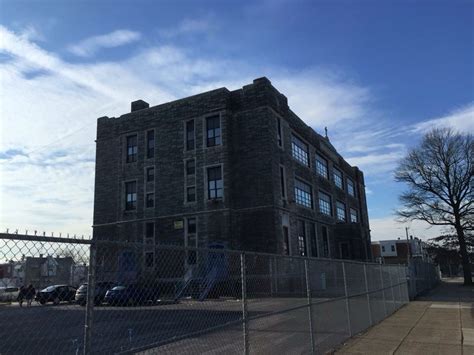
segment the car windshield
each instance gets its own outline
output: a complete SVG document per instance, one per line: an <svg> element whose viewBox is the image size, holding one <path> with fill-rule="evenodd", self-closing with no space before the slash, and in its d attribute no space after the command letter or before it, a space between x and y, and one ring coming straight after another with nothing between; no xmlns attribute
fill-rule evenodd
<svg viewBox="0 0 474 355"><path fill-rule="evenodd" d="M83 291L83 290L87 290L87 284L82 284L79 288L78 290Z"/></svg>
<svg viewBox="0 0 474 355"><path fill-rule="evenodd" d="M115 291L123 290L127 287L123 286L117 286L111 289Z"/></svg>
<svg viewBox="0 0 474 355"><path fill-rule="evenodd" d="M56 288L56 286L50 286L46 288L41 291L42 292L50 292L55 290Z"/></svg>

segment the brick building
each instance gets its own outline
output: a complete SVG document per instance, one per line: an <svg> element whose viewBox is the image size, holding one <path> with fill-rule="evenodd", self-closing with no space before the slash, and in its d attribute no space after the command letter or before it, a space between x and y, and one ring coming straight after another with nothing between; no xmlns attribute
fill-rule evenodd
<svg viewBox="0 0 474 355"><path fill-rule="evenodd" d="M410 236L409 240L401 238L394 240L375 241L371 243L372 255L375 261L388 264L407 264L411 260L415 259L424 262L432 262L429 252L429 245L416 237Z"/></svg>
<svg viewBox="0 0 474 355"><path fill-rule="evenodd" d="M226 248L284 254L367 260L371 259L369 230L363 173L356 167L352 167L340 156L327 138L318 134L289 109L286 97L275 89L267 78L260 78L240 89L233 91L223 88L152 107L142 100L132 102L131 112L116 118L102 117L98 119L97 139L94 215L94 238L142 243L146 246L166 244L205 247L218 244ZM143 266L152 267L158 260L151 247L143 252Z"/></svg>

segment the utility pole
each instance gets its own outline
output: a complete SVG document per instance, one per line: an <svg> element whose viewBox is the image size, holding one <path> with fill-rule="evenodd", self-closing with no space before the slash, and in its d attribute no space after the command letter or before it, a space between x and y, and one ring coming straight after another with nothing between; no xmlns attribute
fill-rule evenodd
<svg viewBox="0 0 474 355"><path fill-rule="evenodd" d="M410 245L408 231L409 228L407 227L405 227L407 243L407 265L409 264L410 258L410 253L411 253L410 249Z"/></svg>

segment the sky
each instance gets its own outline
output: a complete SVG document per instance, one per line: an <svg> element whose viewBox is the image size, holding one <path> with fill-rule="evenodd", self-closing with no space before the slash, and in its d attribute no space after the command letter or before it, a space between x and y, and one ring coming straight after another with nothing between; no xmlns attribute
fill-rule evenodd
<svg viewBox="0 0 474 355"><path fill-rule="evenodd" d="M403 238L407 226L410 234L424 239L438 235L442 230L419 222L399 223L394 214L399 205L398 196L406 186L394 181L393 172L398 162L432 127L450 127L462 132L474 133L474 1L449 0L443 1L326 0L322 1L275 0L251 1L48 1L0 0L0 231L11 230L84 235L92 235L96 119L102 116L117 116L129 112L131 100L143 99L152 106L217 88L237 89L265 75L278 90L286 95L291 109L320 134L327 127L330 140L346 160L364 171L372 240Z"/></svg>

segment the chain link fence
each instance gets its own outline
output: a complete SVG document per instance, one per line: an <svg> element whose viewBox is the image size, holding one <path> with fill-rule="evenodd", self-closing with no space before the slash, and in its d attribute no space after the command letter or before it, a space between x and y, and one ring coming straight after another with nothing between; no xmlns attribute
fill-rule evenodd
<svg viewBox="0 0 474 355"><path fill-rule="evenodd" d="M416 297L433 288L440 282L440 271L439 267L431 263L420 261L422 260L411 259L408 265L407 271L408 273L408 283L410 300Z"/></svg>
<svg viewBox="0 0 474 355"><path fill-rule="evenodd" d="M406 267L359 262L232 251L219 248L199 249L126 242L98 241L29 236L0 235L0 263L13 264L17 274L7 279L10 286L33 285L38 292L31 307L20 307L18 302L1 303L0 354L36 353L53 354L172 353L189 354L200 353L265 354L276 353L325 353L352 336L379 322L408 302Z"/></svg>

